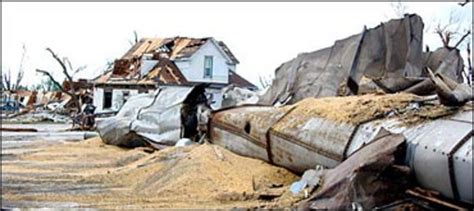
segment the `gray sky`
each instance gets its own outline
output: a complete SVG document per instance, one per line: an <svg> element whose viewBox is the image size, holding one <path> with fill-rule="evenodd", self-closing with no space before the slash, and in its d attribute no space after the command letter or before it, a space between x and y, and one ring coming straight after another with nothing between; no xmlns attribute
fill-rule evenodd
<svg viewBox="0 0 474 211"><path fill-rule="evenodd" d="M87 69L74 78L91 78L100 74L106 63L122 56L132 46L128 43L133 37L134 29L138 32L139 37L169 37L176 36L201 37L211 36L226 43L241 62L236 71L259 86L258 76L270 76L280 64L293 58L299 53L313 51L332 45L335 41L361 32L364 25L371 27L396 16L391 3L385 2L361 3L247 3L132 3L128 2L92 3L88 2L76 3L2 3L2 72L10 67L14 74L19 66L23 43L27 49L27 57L25 63L25 77L22 84L39 83L41 76L35 73L36 68L55 70L55 75L60 77L60 68L44 49L49 46L61 56L67 56L75 67L87 65ZM435 24L439 20L446 22L452 14L456 14L465 27L472 27L472 3L462 7L453 2L447 3L426 3L404 3L407 12L419 14L424 19L425 29L424 42L432 49L441 46L440 40L433 32Z"/></svg>

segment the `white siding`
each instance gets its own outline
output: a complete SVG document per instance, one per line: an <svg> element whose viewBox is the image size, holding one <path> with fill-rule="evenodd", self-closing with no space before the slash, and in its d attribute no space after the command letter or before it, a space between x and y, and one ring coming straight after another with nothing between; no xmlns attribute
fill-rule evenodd
<svg viewBox="0 0 474 211"><path fill-rule="evenodd" d="M215 45L210 41L209 41L201 47L191 58L191 60L187 61L177 61L176 64L188 81L197 82L201 82L228 83L228 74L229 66L226 59ZM204 78L204 56L213 56L213 73L212 78Z"/></svg>
<svg viewBox="0 0 474 211"><path fill-rule="evenodd" d="M103 111L103 105L104 89L102 88L94 88L93 93L93 104L96 108L96 112L100 112Z"/></svg>
<svg viewBox="0 0 474 211"><path fill-rule="evenodd" d="M227 66L230 68L228 69L235 72L236 70L236 65L234 64Z"/></svg>
<svg viewBox="0 0 474 211"><path fill-rule="evenodd" d="M129 98L132 96L139 94L137 89L113 89L112 96L112 108L110 109L117 111L122 107L125 102L124 99L124 92L129 92Z"/></svg>
<svg viewBox="0 0 474 211"><path fill-rule="evenodd" d="M104 109L103 107L104 93L104 88L94 88L94 98L93 103L95 107L96 105L96 112L111 110L117 111L121 108L124 103L124 97L123 92L128 91L129 93L129 97L139 94L137 89L112 89L112 107L108 109Z"/></svg>
<svg viewBox="0 0 474 211"><path fill-rule="evenodd" d="M222 101L222 96L221 89L215 88L206 88L206 93L208 94L212 94L212 99L211 108L215 109L220 108Z"/></svg>

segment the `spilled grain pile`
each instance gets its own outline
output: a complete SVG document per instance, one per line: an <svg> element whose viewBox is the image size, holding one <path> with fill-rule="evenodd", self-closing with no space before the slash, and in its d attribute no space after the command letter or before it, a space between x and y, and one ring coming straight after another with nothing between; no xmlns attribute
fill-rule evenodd
<svg viewBox="0 0 474 211"><path fill-rule="evenodd" d="M403 110L412 102L420 98L415 95L404 93L399 93L397 94L385 94L383 95L371 94L359 96L337 97L315 98L308 98L288 107L296 107L292 111L277 123L274 128L276 131L289 130L294 130L304 123L308 122L312 118L316 117L325 119L336 123L356 125L373 119L385 117L390 112Z"/></svg>
<svg viewBox="0 0 474 211"><path fill-rule="evenodd" d="M291 113L293 113L305 116L318 116L336 122L357 124L377 117L381 117L391 111L404 109L409 103L419 98L415 95L404 93L399 93L397 94L391 94L381 95L371 94L359 96L339 97L330 97L317 99L315 98L309 98L301 101L296 104L296 109Z"/></svg>
<svg viewBox="0 0 474 211"><path fill-rule="evenodd" d="M4 200L12 202L32 201L46 203L46 208L48 203L72 203L79 207L114 208L164 208L168 207L179 208L228 207L274 207L289 206L299 200L288 195L289 184L297 179L295 175L282 168L272 166L262 161L239 156L223 148L209 144L172 148L151 152L144 148L139 148L128 150L102 144L100 138L95 138L78 143L68 143L39 148L34 152L18 156L17 160L2 164L2 170L5 174L4 181L9 185L5 185L2 196ZM21 184L21 189L9 188Z"/></svg>

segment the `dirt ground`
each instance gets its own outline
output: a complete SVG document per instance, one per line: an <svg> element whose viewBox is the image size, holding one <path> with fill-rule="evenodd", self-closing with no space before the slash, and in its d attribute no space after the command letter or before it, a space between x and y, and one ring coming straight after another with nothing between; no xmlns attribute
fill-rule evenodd
<svg viewBox="0 0 474 211"><path fill-rule="evenodd" d="M44 140L30 141L20 147L12 147L2 148L2 208L15 207L81 207L104 208L230 208L289 207L300 199L289 193L289 185L299 178L295 175L282 168L272 166L262 161L239 156L223 148L209 144L170 148L159 151L152 151L147 148L125 149L103 144L99 137L77 142L50 141Z"/></svg>

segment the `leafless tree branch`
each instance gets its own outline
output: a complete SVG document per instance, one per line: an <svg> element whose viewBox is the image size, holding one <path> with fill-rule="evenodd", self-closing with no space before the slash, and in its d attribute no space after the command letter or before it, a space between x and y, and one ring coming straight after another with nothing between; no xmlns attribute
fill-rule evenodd
<svg viewBox="0 0 474 211"><path fill-rule="evenodd" d="M26 47L27 46L23 45L23 49L22 56L20 61L20 65L18 71L16 80L15 84L12 85L15 86L11 88L14 89L18 89L23 78L24 74L24 62L26 54Z"/></svg>
<svg viewBox="0 0 474 211"><path fill-rule="evenodd" d="M39 69L36 69L36 72L41 73L49 78L61 91L72 97L73 95L73 94L66 90L65 90L63 86L56 80L54 78L48 71Z"/></svg>
<svg viewBox="0 0 474 211"><path fill-rule="evenodd" d="M62 69L62 72L65 76L68 83L70 89L67 90L56 80L54 78L48 71L37 69L36 71L43 74L49 78L61 91L68 95L72 98L73 102L78 110L79 112L81 108L81 106L77 94L76 96L76 91L74 83L73 78L69 72L70 70L71 72L72 70L74 74L86 68L86 66L82 66L73 71L71 63L67 57L64 57L62 60L52 49L48 48L46 50L50 53L53 58L58 62ZM66 63L69 67L69 70L66 65Z"/></svg>
<svg viewBox="0 0 474 211"><path fill-rule="evenodd" d="M457 48L463 41L471 32L470 29L468 32L464 34L461 38L454 46L454 48Z"/></svg>
<svg viewBox="0 0 474 211"><path fill-rule="evenodd" d="M470 2L470 0L466 0L463 2L457 3L461 6L464 6Z"/></svg>
<svg viewBox="0 0 474 211"><path fill-rule="evenodd" d="M71 76L68 72L68 70L63 60L62 60L56 55L52 49L48 48L46 50L51 53L52 57L59 63L62 68L63 73L66 77L68 79L66 80L73 81L72 77Z"/></svg>
<svg viewBox="0 0 474 211"><path fill-rule="evenodd" d="M9 68L7 72L2 74L3 76L3 80L4 88L7 90L11 90L12 86L11 88L11 71Z"/></svg>
<svg viewBox="0 0 474 211"><path fill-rule="evenodd" d="M45 70L37 69L36 68L36 72L41 73L49 78L61 91L62 92L70 96L73 102L73 103L78 110L79 112L81 108L78 97L76 96L74 92L71 92L67 90L56 80L54 78L51 74L51 73Z"/></svg>

